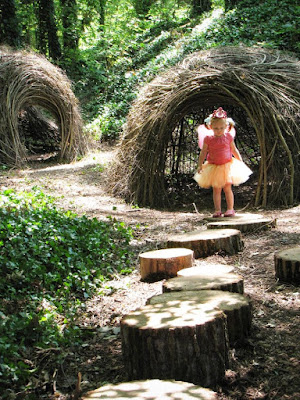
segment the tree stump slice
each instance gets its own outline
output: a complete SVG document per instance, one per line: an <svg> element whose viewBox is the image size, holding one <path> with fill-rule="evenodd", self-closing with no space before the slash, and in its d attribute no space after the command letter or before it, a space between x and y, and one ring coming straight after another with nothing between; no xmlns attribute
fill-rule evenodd
<svg viewBox="0 0 300 400"><path fill-rule="evenodd" d="M197 302L207 309L214 308L222 310L227 317L227 324L229 343L232 346L243 343L250 333L252 321L252 304L250 299L238 293L225 292L221 291L209 291L193 292L188 291L177 293L172 292L154 296L147 301L147 304L157 305L158 304L163 303L172 308L176 302L179 308L181 301L188 301L188 300Z"/></svg>
<svg viewBox="0 0 300 400"><path fill-rule="evenodd" d="M207 218L208 223L207 226L208 229L237 229L243 233L251 233L256 231L260 231L270 229L276 226L276 220L270 218L266 218L258 214L237 214L233 217L225 217L214 219L216 218Z"/></svg>
<svg viewBox="0 0 300 400"><path fill-rule="evenodd" d="M296 247L288 249L277 252L274 256L275 266L275 276L281 281L287 282L295 284L300 284L300 247Z"/></svg>
<svg viewBox="0 0 300 400"><path fill-rule="evenodd" d="M225 252L227 254L232 255L237 253L243 249L243 242L241 238L241 232L235 229L206 229L208 230L195 231L183 234L175 235L170 237L167 242L167 248L182 247L190 249L194 251L195 258L203 258L221 251Z"/></svg>
<svg viewBox="0 0 300 400"><path fill-rule="evenodd" d="M177 272L182 269L191 267L193 265L194 257L194 253L192 250L184 248L172 248L174 249L167 248L169 249L164 249L146 252L139 255L140 269L141 276L142 280L149 278L153 278L156 276L160 278L163 277L172 277L177 276Z"/></svg>
<svg viewBox="0 0 300 400"><path fill-rule="evenodd" d="M215 264L203 263L200 265L194 266L178 271L177 276L186 277L191 276L195 277L199 276L208 275L212 276L217 274L218 275L223 274L230 273L234 272L234 267L232 266L221 264Z"/></svg>
<svg viewBox="0 0 300 400"><path fill-rule="evenodd" d="M163 283L162 287L163 293L170 292L195 291L208 290L218 290L244 294L244 281L242 276L237 274L229 273L224 274L204 274L196 276L180 276L170 279Z"/></svg>
<svg viewBox="0 0 300 400"><path fill-rule="evenodd" d="M107 384L95 390L89 392L80 399L85 400L98 400L102 399L113 400L117 399L120 400L125 400L129 399L134 400L162 399L161 400L173 399L196 400L194 399L205 400L217 400L218 398L217 393L209 389L200 387L187 382L179 381L153 379L153 380L134 381L122 383L116 385L112 384Z"/></svg>
<svg viewBox="0 0 300 400"><path fill-rule="evenodd" d="M188 382L205 387L212 386L223 379L229 363L228 352L229 347L226 316L221 310L200 303L195 299L178 300L174 294L174 302L168 304L162 303L146 305L137 310L131 312L122 318L121 325L122 350L124 358L124 363L130 380L145 379L171 379Z"/></svg>

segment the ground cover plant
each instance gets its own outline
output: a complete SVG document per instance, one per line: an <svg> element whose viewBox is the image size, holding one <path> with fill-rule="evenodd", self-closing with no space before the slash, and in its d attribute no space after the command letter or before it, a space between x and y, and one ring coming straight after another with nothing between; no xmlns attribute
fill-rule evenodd
<svg viewBox="0 0 300 400"><path fill-rule="evenodd" d="M30 191L18 192L7 189L0 193L0 263L1 267L0 290L1 294L0 305L0 382L3 387L9 388L12 382L16 383L19 389L30 388L33 377L39 368L34 362L32 347L39 349L55 348L57 352L62 348L82 342L82 335L76 324L76 318L84 308L84 301L100 291L103 283L117 274L130 273L132 268L129 244L132 237L132 229L115 220L100 221L57 208L54 199L35 187Z"/></svg>

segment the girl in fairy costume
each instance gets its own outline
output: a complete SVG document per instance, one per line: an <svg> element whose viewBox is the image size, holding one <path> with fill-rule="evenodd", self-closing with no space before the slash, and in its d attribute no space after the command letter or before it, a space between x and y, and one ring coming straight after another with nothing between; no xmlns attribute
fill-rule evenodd
<svg viewBox="0 0 300 400"><path fill-rule="evenodd" d="M235 215L234 204L234 195L232 189L232 185L238 185L245 182L253 172L244 163L238 150L234 142L234 123L231 119L227 118L227 113L220 107L211 114L205 121L205 125L199 133L199 144L202 148L199 157L197 172L194 177L199 186L203 188L213 188L213 199L215 211L213 217L219 217L223 216L221 209L221 196L223 190L224 192L227 205L227 210L224 214L225 217L231 217ZM203 134L203 129L208 132ZM203 141L203 147L201 142Z"/></svg>

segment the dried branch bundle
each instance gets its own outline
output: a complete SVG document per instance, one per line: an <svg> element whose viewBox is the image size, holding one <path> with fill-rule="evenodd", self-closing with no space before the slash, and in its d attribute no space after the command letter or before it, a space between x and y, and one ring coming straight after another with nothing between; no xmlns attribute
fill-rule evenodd
<svg viewBox="0 0 300 400"><path fill-rule="evenodd" d="M22 110L32 107L39 107L49 112L56 120L60 128L61 141L59 158L70 161L78 154L83 154L87 149L87 142L82 133L82 122L77 100L71 88L71 83L65 74L57 67L53 65L43 57L30 52L20 51L13 51L6 47L0 47L0 54L0 162L10 165L21 165L26 158L26 149L19 131L18 122Z"/></svg>
<svg viewBox="0 0 300 400"><path fill-rule="evenodd" d="M256 193L253 201L256 205L279 204L292 204L299 195L299 151L300 144L299 115L299 88L300 64L298 60L279 51L270 51L262 48L224 47L192 54L181 63L156 78L141 90L129 113L120 144L115 165L111 171L110 180L115 194L121 195L128 200L144 206L164 206L167 202L164 174L166 151L172 132L183 116L196 107L212 107L217 104L221 106L232 105L241 109L248 116L255 131L259 145L261 158Z"/></svg>

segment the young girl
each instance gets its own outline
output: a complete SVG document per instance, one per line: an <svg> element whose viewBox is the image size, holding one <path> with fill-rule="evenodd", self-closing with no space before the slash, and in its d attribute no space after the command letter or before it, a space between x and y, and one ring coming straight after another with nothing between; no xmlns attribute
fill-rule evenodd
<svg viewBox="0 0 300 400"><path fill-rule="evenodd" d="M198 168L194 178L201 188L208 188L213 187L213 199L215 211L213 215L214 219L223 215L221 209L221 199L222 189L224 192L227 205L227 210L224 215L226 217L231 217L235 215L234 206L234 196L232 190L232 185L238 185L246 181L252 172L243 162L240 154L234 142L234 138L230 132L234 124L232 120L227 118L227 114L220 106L206 121L207 128L213 131L213 136L208 130L208 135L204 137L203 146L199 156Z"/></svg>

